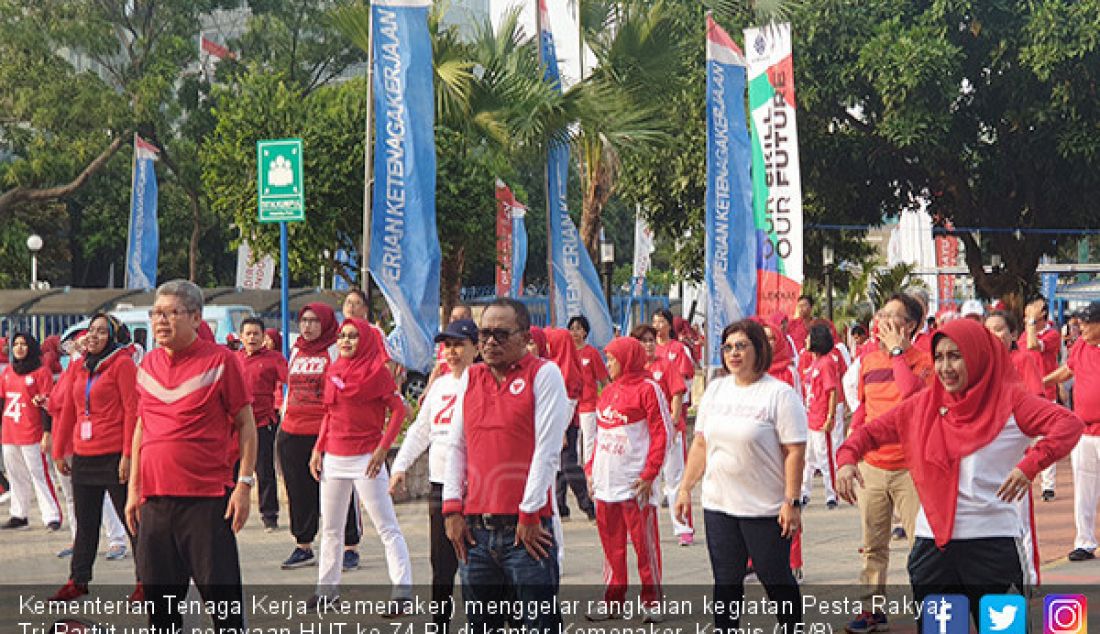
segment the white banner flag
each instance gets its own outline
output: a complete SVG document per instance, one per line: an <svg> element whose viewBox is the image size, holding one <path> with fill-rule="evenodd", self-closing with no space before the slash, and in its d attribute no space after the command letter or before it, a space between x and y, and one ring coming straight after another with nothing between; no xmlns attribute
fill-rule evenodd
<svg viewBox="0 0 1100 634"><path fill-rule="evenodd" d="M272 288L274 279L276 261L270 256L263 256L258 261L252 262L253 255L248 241L242 241L239 247L236 278L236 284L237 288L266 290Z"/></svg>

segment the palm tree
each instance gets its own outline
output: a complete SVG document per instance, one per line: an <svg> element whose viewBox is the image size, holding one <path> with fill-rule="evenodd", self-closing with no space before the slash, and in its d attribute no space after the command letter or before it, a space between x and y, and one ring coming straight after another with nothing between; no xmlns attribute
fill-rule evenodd
<svg viewBox="0 0 1100 634"><path fill-rule="evenodd" d="M876 310L883 307L892 295L902 292L907 286L925 286L922 280L910 277L915 269L915 265L908 263L900 263L890 268L876 271L867 288L867 299L872 303Z"/></svg>

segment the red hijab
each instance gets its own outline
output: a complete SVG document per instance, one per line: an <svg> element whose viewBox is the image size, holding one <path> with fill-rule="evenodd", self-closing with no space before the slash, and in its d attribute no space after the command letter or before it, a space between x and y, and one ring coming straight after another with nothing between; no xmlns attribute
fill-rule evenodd
<svg viewBox="0 0 1100 634"><path fill-rule="evenodd" d="M757 316L750 319L772 330L776 342L773 348L773 356L771 365L768 371L768 374L792 384L790 367L793 363L794 356L787 336L781 326L783 317L782 313L775 313L770 320Z"/></svg>
<svg viewBox="0 0 1100 634"><path fill-rule="evenodd" d="M561 328L545 328L549 358L558 365L562 372L567 390L567 394L570 399L579 399L583 391L583 376L582 367L578 357L578 352L569 331Z"/></svg>
<svg viewBox="0 0 1100 634"><path fill-rule="evenodd" d="M639 383L647 379L650 374L645 370L647 358L645 350L641 342L631 337L616 337L604 349L606 354L615 358L621 368L621 374L614 382L621 384L632 384Z"/></svg>
<svg viewBox="0 0 1100 634"><path fill-rule="evenodd" d="M372 327L368 321L355 318L346 318L343 325L352 325L358 330L359 338L355 354L349 358L339 356L326 370L324 389L324 403L330 405L335 402L337 394L364 400L374 399L396 391L396 386L391 375L385 365L384 343L380 334Z"/></svg>
<svg viewBox="0 0 1100 634"><path fill-rule="evenodd" d="M50 335L44 339L41 348L43 365L47 367L55 375L61 373L63 369L60 362L61 353L60 346L60 337L57 335Z"/></svg>
<svg viewBox="0 0 1100 634"><path fill-rule="evenodd" d="M320 335L312 341L308 341L303 337L299 337L295 343L295 347L304 354L315 355L325 351L336 342L338 326L333 309L324 303L310 303L303 307L298 314L299 322L306 311L313 311L320 321L321 329Z"/></svg>
<svg viewBox="0 0 1100 634"><path fill-rule="evenodd" d="M538 356L542 358L549 358L549 355L547 343L547 338L544 330L540 327L532 326L530 329L530 333L531 339L535 342L538 352Z"/></svg>
<svg viewBox="0 0 1100 634"><path fill-rule="evenodd" d="M271 338L274 345L274 350L277 352L282 353L282 336L279 330L275 328L267 328L264 334Z"/></svg>
<svg viewBox="0 0 1100 634"><path fill-rule="evenodd" d="M960 463L962 459L992 442L1002 431L1014 407L1027 395L1016 376L1006 346L980 323L972 320L957 320L945 324L933 338L933 351L942 338L948 338L958 346L966 366L968 383L964 393L949 394L939 380L901 404L898 420L910 421L901 436L907 462L937 545L943 547L951 539L957 506Z"/></svg>

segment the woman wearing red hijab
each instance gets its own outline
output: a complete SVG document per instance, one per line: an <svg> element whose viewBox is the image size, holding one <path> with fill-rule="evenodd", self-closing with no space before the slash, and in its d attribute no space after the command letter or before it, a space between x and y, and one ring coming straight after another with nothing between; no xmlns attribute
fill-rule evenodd
<svg viewBox="0 0 1100 634"><path fill-rule="evenodd" d="M583 372L580 357L570 332L560 328L545 328L549 358L561 369L566 386L567 395L572 405L571 423L567 428L561 456L560 469L557 474L555 491L557 498L558 512L563 520L571 516L566 499L566 488L572 489L579 507L591 521L595 519L595 508L589 495L578 448L579 420L577 413L577 406L583 392L584 383Z"/></svg>
<svg viewBox="0 0 1100 634"><path fill-rule="evenodd" d="M389 492L389 478L385 463L388 450L401 429L406 413L406 407L385 364L387 358L381 336L366 320L347 318L342 325L337 344L340 357L325 370L323 393L324 418L310 460L310 473L320 484L322 532L317 599L331 601L338 596L342 564L339 556L346 517L345 510L355 489L383 543L394 599L404 604L411 600L412 575L407 545L401 532Z"/></svg>
<svg viewBox="0 0 1100 634"><path fill-rule="evenodd" d="M884 444L900 443L921 503L908 567L916 601L933 592L961 591L969 596L974 617L983 594L1022 591L1026 581L1020 555L1024 524L1015 504L1030 492L1032 480L1042 469L1069 453L1084 430L1082 422L1069 411L1025 390L1016 378L1006 347L978 322L960 319L944 325L932 338L937 381L878 418L856 429L838 452L838 494L850 503L855 501L855 482L862 482L856 463L864 453Z"/></svg>
<svg viewBox="0 0 1100 634"><path fill-rule="evenodd" d="M1012 314L1004 311L995 311L988 316L985 321L985 327L1007 346L1013 367L1029 392L1040 395L1046 394L1042 379L1040 352L1034 350L1020 349L1017 344L1020 332L1018 322Z"/></svg>
<svg viewBox="0 0 1100 634"><path fill-rule="evenodd" d="M333 309L323 303L311 303L302 308L298 316L299 336L293 347L289 361L286 399L283 404L282 421L276 440L277 452L287 494L292 533L297 546L282 564L284 570L316 564L312 544L318 530L319 510L319 488L309 469L310 458L324 417L324 376L327 369L336 359L337 323ZM353 547L359 543L358 513L353 504L349 511L349 520L345 528L345 545ZM354 566L346 565L349 570L358 566L358 553L349 549L345 559L354 559Z"/></svg>
<svg viewBox="0 0 1100 634"><path fill-rule="evenodd" d="M626 543L629 532L636 554L642 587L641 600L647 607L661 601L661 561L657 516L657 496L654 484L665 456L669 412L661 389L645 370L646 352L636 338L615 338L605 349L612 383L604 390L598 402L596 448L587 469L591 476L593 495L598 504L597 525L604 552L605 606L588 618L595 620L613 619L625 600L628 580ZM652 612L645 616L645 623L659 622L660 614Z"/></svg>

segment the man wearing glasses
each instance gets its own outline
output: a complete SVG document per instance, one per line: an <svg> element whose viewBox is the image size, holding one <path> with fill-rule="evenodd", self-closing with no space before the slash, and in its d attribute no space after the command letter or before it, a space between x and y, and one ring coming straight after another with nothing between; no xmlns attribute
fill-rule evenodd
<svg viewBox="0 0 1100 634"><path fill-rule="evenodd" d="M150 625L165 631L182 627L182 616L177 606L187 596L189 580L193 579L204 600L218 606L212 619L218 631L244 631L241 578L235 534L248 518L257 440L249 390L240 363L230 350L198 337L203 301L201 290L191 282L175 279L158 288L150 319L157 348L147 354L137 374L139 399L138 420L134 434L126 520L139 542L138 575L144 584L145 598L155 604L149 615ZM234 482L233 467L239 452L241 476Z"/></svg>
<svg viewBox="0 0 1100 634"><path fill-rule="evenodd" d="M528 632L558 632L562 619L556 608L559 573L556 545L551 534L552 488L559 461L563 435L569 422L570 409L563 378L557 366L527 353L530 319L524 304L510 299L497 299L484 311L478 341L484 363L470 367L460 385L451 424L449 460L444 481L443 502L447 534L459 559L468 622L475 631L494 631L507 625L508 615L486 609L485 603L514 599L516 604L543 607L512 616L521 621Z"/></svg>

